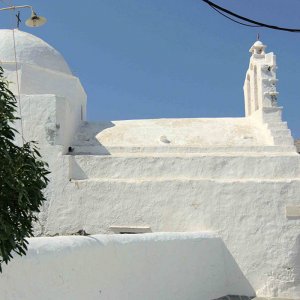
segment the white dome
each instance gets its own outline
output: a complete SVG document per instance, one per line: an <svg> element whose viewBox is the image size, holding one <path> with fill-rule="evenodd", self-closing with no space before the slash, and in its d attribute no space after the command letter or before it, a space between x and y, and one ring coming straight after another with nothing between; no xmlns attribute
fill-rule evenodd
<svg viewBox="0 0 300 300"><path fill-rule="evenodd" d="M17 61L20 63L26 63L39 66L40 67L52 70L69 74L72 74L69 68L62 55L56 50L51 46L45 42L41 39L31 34L16 29L14 30L15 36L16 47ZM4 63L7 62L15 62L14 48L13 35L13 30L4 29L0 31L0 61Z"/></svg>

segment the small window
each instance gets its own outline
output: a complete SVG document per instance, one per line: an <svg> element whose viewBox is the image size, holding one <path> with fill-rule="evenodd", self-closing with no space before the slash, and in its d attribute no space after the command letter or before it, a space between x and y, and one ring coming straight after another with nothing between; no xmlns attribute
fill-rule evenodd
<svg viewBox="0 0 300 300"><path fill-rule="evenodd" d="M149 233L151 232L151 228L147 226L140 226L142 227L134 226L110 226L110 230L112 231L116 234L138 234Z"/></svg>

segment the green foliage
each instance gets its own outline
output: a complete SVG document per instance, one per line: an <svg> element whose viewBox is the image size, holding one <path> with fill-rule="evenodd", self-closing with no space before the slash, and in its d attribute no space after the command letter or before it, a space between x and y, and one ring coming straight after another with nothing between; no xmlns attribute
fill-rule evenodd
<svg viewBox="0 0 300 300"><path fill-rule="evenodd" d="M43 194L43 190L47 185L48 181L47 177L47 164L41 160L41 157L34 142L26 143L21 147L14 144L14 139L16 131L12 126L14 122L18 119L15 115L16 111L16 99L14 95L8 88L8 83L3 76L3 70L0 66L0 273L2 270L1 265L3 262L7 263L12 257L12 253L15 252L20 255L26 254L27 246L28 243L26 238L33 236L33 228L32 223L37 220L36 214L39 212L39 207L45 199Z"/></svg>

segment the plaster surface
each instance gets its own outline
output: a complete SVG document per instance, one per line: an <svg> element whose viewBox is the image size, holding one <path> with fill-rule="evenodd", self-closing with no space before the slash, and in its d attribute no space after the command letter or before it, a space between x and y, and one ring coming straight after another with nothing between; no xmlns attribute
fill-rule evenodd
<svg viewBox="0 0 300 300"><path fill-rule="evenodd" d="M222 118L218 119L166 119L144 120L112 121L112 127L102 130L96 135L96 139L104 146L142 146L167 145L202 146L239 146L262 145L270 145L270 135L266 128L259 123L251 122L251 119L241 118Z"/></svg>
<svg viewBox="0 0 300 300"><path fill-rule="evenodd" d="M210 300L231 293L242 292L246 295L255 295L253 290L230 255L222 241L215 235L211 233L152 233L141 235L99 235L84 237L73 236L67 237L39 238L31 238L27 255L23 258L16 257L9 265L4 267L3 274L0 278L0 298L7 300L38 300L43 299L47 300L66 299L70 300L97 299L151 300L156 299L172 300L193 299Z"/></svg>
<svg viewBox="0 0 300 300"><path fill-rule="evenodd" d="M297 147L297 152L300 153L300 140L296 140L295 143L296 149Z"/></svg>

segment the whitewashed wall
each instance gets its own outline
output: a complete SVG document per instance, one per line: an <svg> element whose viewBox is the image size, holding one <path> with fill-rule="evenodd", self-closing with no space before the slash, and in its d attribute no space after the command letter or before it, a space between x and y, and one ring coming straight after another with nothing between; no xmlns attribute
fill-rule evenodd
<svg viewBox="0 0 300 300"><path fill-rule="evenodd" d="M26 257L17 257L3 269L3 273L0 277L0 299L11 300L81 300L85 299L90 300L102 299L107 300L200 300L210 300L227 294L242 293L246 295L254 295L253 290L241 273L234 261L228 253L222 241L214 235L209 233L154 233L156 234L132 235L100 235L85 237L74 236L68 237L38 238L31 238L29 250Z"/></svg>

